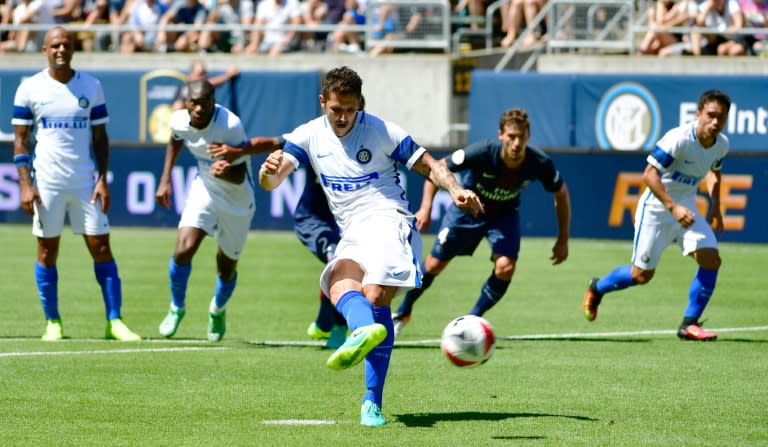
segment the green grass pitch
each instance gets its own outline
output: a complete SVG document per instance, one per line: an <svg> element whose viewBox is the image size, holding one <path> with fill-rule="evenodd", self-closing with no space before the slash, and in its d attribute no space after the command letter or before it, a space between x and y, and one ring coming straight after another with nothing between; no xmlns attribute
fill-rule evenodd
<svg viewBox="0 0 768 447"><path fill-rule="evenodd" d="M472 257L457 258L416 305L412 321L395 346L384 398L385 428L359 427L359 402L364 390L362 364L342 373L329 370L323 365L330 352L307 339L305 331L317 312L318 276L323 266L288 232L252 232L239 267L239 282L228 311L228 333L220 344L206 342L207 307L214 288L214 241L206 240L195 258L188 291L187 315L174 340L160 338L157 327L168 307L167 265L177 235L173 229L113 228L112 243L123 281L125 322L146 339L135 344L104 341L104 308L82 238L64 234L59 262L59 293L66 340L50 344L39 341L44 325L33 275L35 241L28 226L2 225L0 357L0 441L3 446L476 446L671 446L768 445L768 245L724 244L717 290L704 316L707 328L721 331L714 343L682 342L673 335L687 303L687 289L696 264L670 247L652 283L607 296L595 323L586 323L579 305L588 277L602 275L630 258L631 241L572 240L569 259L561 266L550 265L551 238L524 238L517 273L504 299L486 315L499 338L493 358L481 367L463 369L450 365L438 349L439 334L450 319L469 311L492 267L485 243Z"/></svg>

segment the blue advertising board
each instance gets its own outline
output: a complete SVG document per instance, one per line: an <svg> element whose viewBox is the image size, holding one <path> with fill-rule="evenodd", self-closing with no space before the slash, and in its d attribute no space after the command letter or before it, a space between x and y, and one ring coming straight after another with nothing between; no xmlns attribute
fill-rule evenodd
<svg viewBox="0 0 768 447"><path fill-rule="evenodd" d="M288 131L319 115L320 71L296 72L243 72L216 90L217 102L239 114L248 136L277 135ZM151 143L165 143L168 138L167 121L171 112L171 104L177 89L187 79L185 73L175 70L159 69L147 71L88 71L101 81L105 95L110 116L109 134L112 141ZM23 78L35 74L36 70L0 70L0 140L12 138L11 114L15 91Z"/></svg>
<svg viewBox="0 0 768 447"><path fill-rule="evenodd" d="M633 233L632 220L637 199L642 189L641 175L646 163L643 153L600 152L589 153L555 152L551 154L569 188L572 205L571 237L631 240ZM185 150L172 173L173 196L171 210L164 209L155 203L154 194L161 173L165 151L161 145L144 146L113 146L111 157L110 185L113 199L109 217L113 226L176 226L185 201L189 185L196 173L195 161ZM768 209L764 205L764 191L768 190L768 157L753 155L732 155L725 160L721 198L726 230L720 238L725 242L768 242L768 234L762 225L768 218ZM292 228L292 214L303 189L305 174L299 170L275 191L266 192L257 187L256 196L257 211L251 226L255 229L277 229L288 230ZM524 236L555 236L557 229L552 195L544 191L540 184L534 183L522 194L521 225ZM12 162L11 144L0 144L0 223L28 223L32 220L21 211L16 169ZM420 204L423 180L420 176L403 172L402 180L414 210ZM444 191L436 197L432 218L438 223L451 199ZM707 214L709 204L703 195L698 203L701 212ZM256 170L265 155L252 159ZM432 231L438 230L438 225L433 225Z"/></svg>
<svg viewBox="0 0 768 447"><path fill-rule="evenodd" d="M735 151L768 151L768 83L764 76L654 75L539 74L510 72L497 73L486 70L474 70L472 76L472 84L469 102L470 142L497 134L499 117L504 110L520 106L528 111L531 121L531 144L542 147L579 148L630 151L650 150L661 135L668 130L695 119L698 98L703 91L716 88L727 92L733 101L725 131Z"/></svg>

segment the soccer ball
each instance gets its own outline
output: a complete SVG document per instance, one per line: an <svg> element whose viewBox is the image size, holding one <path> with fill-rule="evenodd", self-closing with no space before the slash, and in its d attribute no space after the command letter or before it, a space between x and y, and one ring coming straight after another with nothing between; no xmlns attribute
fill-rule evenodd
<svg viewBox="0 0 768 447"><path fill-rule="evenodd" d="M468 366L480 365L489 360L495 348L495 338L492 326L487 320L475 315L465 315L452 320L445 328L441 337L441 349L446 356L454 365L463 367Z"/></svg>

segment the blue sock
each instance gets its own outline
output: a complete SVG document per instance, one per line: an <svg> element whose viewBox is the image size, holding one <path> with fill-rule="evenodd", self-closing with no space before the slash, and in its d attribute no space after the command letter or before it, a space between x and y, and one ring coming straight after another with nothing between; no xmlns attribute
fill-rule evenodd
<svg viewBox="0 0 768 447"><path fill-rule="evenodd" d="M103 299L105 306L107 320L112 320L120 317L120 312L122 301L122 296L121 281L119 277L115 260L101 263L94 263L94 270L97 281L101 287Z"/></svg>
<svg viewBox="0 0 768 447"><path fill-rule="evenodd" d="M596 288L598 293L603 294L624 289L636 285L636 281L631 277L631 265L623 265L616 268L597 282Z"/></svg>
<svg viewBox="0 0 768 447"><path fill-rule="evenodd" d="M321 291L320 294L320 305L317 316L315 320L315 323L318 328L325 332L330 332L333 326L337 321L337 315L338 313L328 297Z"/></svg>
<svg viewBox="0 0 768 447"><path fill-rule="evenodd" d="M220 276L217 276L216 281L216 285L215 294L213 300L214 305L220 310L224 308L231 297L235 288L237 279L237 272L234 276L230 281L223 281Z"/></svg>
<svg viewBox="0 0 768 447"><path fill-rule="evenodd" d="M708 303L714 290L718 273L718 270L710 270L699 267L689 289L689 302L685 312L685 318L698 320Z"/></svg>
<svg viewBox="0 0 768 447"><path fill-rule="evenodd" d="M422 284L420 288L415 288L408 291L405 295L402 302L397 310L397 314L406 316L411 315L413 306L418 299L431 285L436 275L425 273L422 279Z"/></svg>
<svg viewBox="0 0 768 447"><path fill-rule="evenodd" d="M365 359L365 380L367 390L362 401L371 400L382 409L383 397L383 390L394 342L394 325L391 316L391 311L390 307L373 307L373 313L375 322L384 325L387 330L387 337L367 355Z"/></svg>
<svg viewBox="0 0 768 447"><path fill-rule="evenodd" d="M488 310L494 306L504 295L511 281L503 281L496 277L493 271L482 287L480 296L478 298L475 305L469 313L477 316L481 316Z"/></svg>
<svg viewBox="0 0 768 447"><path fill-rule="evenodd" d="M176 264L172 256L171 258L169 268L171 299L172 304L177 308L185 308L185 298L188 281L191 272L192 264L182 265Z"/></svg>
<svg viewBox="0 0 768 447"><path fill-rule="evenodd" d="M359 327L369 325L375 322L371 303L366 298L361 292L354 290L345 293L338 301L336 305L337 310L342 314L347 322L349 328L353 331Z"/></svg>
<svg viewBox="0 0 768 447"><path fill-rule="evenodd" d="M58 308L58 293L57 289L58 275L56 265L47 268L36 262L35 265L35 277L38 289L39 296L46 320L57 319L61 319Z"/></svg>

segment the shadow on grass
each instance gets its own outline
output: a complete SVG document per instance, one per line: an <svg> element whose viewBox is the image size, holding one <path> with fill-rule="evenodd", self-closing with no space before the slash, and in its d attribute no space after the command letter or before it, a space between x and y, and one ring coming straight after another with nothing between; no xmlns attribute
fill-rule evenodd
<svg viewBox="0 0 768 447"><path fill-rule="evenodd" d="M476 421L499 421L507 419L526 418L539 418L544 417L569 419L583 421L594 422L598 420L591 417L541 413L520 413L498 412L450 412L448 413L430 413L408 414L394 415L394 418L408 427L434 427L436 423L441 422Z"/></svg>

